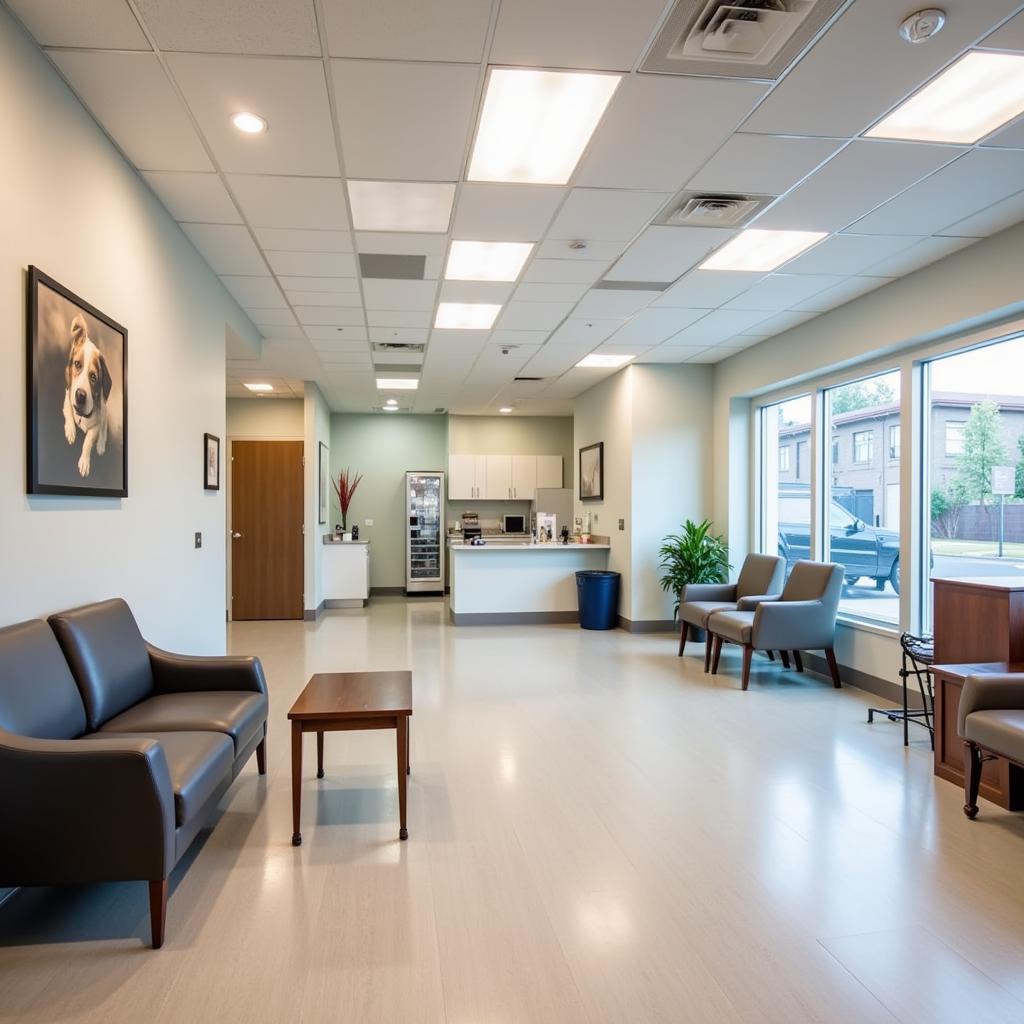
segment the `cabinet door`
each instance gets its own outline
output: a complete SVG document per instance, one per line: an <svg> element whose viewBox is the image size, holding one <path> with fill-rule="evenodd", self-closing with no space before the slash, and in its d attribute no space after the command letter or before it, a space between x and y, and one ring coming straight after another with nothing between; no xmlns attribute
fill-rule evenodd
<svg viewBox="0 0 1024 1024"><path fill-rule="evenodd" d="M464 454L451 454L449 458L448 493L449 500L471 500L476 497L476 466L477 456Z"/></svg>
<svg viewBox="0 0 1024 1024"><path fill-rule="evenodd" d="M484 455L474 455L474 492L472 496L475 499L481 499L485 497L487 474L487 468L488 456Z"/></svg>
<svg viewBox="0 0 1024 1024"><path fill-rule="evenodd" d="M536 477L536 488L561 488L563 484L563 461L562 456L552 455L541 455L536 457L537 466Z"/></svg>
<svg viewBox="0 0 1024 1024"><path fill-rule="evenodd" d="M534 500L537 484L537 457L530 455L513 455L512 460L512 499L517 500Z"/></svg>
<svg viewBox="0 0 1024 1024"><path fill-rule="evenodd" d="M510 500L512 489L512 457L507 455L486 455L486 482L482 496L489 500Z"/></svg>

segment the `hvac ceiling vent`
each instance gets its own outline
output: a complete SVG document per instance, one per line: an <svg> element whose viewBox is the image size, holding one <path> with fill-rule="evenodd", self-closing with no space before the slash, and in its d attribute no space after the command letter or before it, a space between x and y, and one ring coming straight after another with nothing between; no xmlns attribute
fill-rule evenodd
<svg viewBox="0 0 1024 1024"><path fill-rule="evenodd" d="M775 196L700 193L684 190L678 194L663 210L653 223L671 226L726 228L735 228L746 224L776 198Z"/></svg>
<svg viewBox="0 0 1024 1024"><path fill-rule="evenodd" d="M402 352L423 354L426 345L420 343L380 342L373 344L373 352L386 352L391 353Z"/></svg>
<svg viewBox="0 0 1024 1024"><path fill-rule="evenodd" d="M840 8L852 0L679 0L654 43L641 69L655 72L764 80L776 80Z"/></svg>
<svg viewBox="0 0 1024 1024"><path fill-rule="evenodd" d="M526 382L541 382L547 378L534 376L516 376L512 380L517 383Z"/></svg>

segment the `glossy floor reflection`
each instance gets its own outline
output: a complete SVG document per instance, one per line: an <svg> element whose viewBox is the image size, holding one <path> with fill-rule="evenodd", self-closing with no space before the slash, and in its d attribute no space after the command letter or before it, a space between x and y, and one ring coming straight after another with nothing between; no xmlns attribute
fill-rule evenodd
<svg viewBox="0 0 1024 1024"><path fill-rule="evenodd" d="M230 648L262 656L271 686L270 775L261 781L250 764L225 799L223 817L174 877L165 949L149 952L145 887L137 883L21 892L0 909L0 1021L320 1021L566 1024L570 1022L976 1022L1024 1020L1024 818L986 805L974 824L962 817L960 791L933 778L926 740L904 751L900 726L864 723L869 696L756 660L749 693L738 690L738 654L727 649L719 678L704 676L699 646L680 661L670 637L583 632L574 627L449 628L443 601L385 598L365 610L328 613L318 624L257 623L232 626ZM302 848L290 847L290 773L286 711L313 671L411 668L415 676L408 843L398 843L393 733L328 734L324 781L315 780L315 744L307 742Z"/></svg>

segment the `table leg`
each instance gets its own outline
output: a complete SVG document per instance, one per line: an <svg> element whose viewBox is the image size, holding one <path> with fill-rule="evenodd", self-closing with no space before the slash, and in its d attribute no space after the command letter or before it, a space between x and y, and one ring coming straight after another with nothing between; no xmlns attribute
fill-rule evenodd
<svg viewBox="0 0 1024 1024"><path fill-rule="evenodd" d="M301 846L302 839L300 829L301 808L302 764L302 732L301 721L292 721L292 797L293 827L292 846Z"/></svg>
<svg viewBox="0 0 1024 1024"><path fill-rule="evenodd" d="M324 733L321 731L317 731L317 778L320 779L324 778L323 760L324 750Z"/></svg>
<svg viewBox="0 0 1024 1024"><path fill-rule="evenodd" d="M410 720L407 716L405 719L406 723L406 775L411 774L410 738L411 734L411 724Z"/></svg>
<svg viewBox="0 0 1024 1024"><path fill-rule="evenodd" d="M397 749L398 761L398 782L400 821L400 840L406 840L408 836L406 812L407 804L408 748L408 717L404 715L399 715L396 720Z"/></svg>

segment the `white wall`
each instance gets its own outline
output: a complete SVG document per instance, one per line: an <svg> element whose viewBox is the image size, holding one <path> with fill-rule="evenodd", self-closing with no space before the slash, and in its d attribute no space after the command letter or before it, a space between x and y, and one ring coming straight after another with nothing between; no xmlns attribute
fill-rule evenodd
<svg viewBox="0 0 1024 1024"><path fill-rule="evenodd" d="M76 100L38 49L0 6L0 122L3 126L3 157L0 161L0 361L7 368L0 416L0 562L0 624L115 595L130 602L145 634L159 645L186 652L221 653L225 647L225 493L202 490L202 433L225 436L225 334L228 327L258 352L256 331L172 220ZM27 497L25 491L25 277L29 264L35 264L128 329L128 497L123 499ZM203 549L193 547L193 532L203 531Z"/></svg>
<svg viewBox="0 0 1024 1024"><path fill-rule="evenodd" d="M330 530L330 502L328 506L328 523L319 524L319 443L331 447L331 415L329 407L315 383L306 382L304 405L304 447L305 469L304 475L305 533L304 607L308 618L315 613L323 600L322 567L322 535ZM328 470L330 465L329 451L326 455Z"/></svg>

